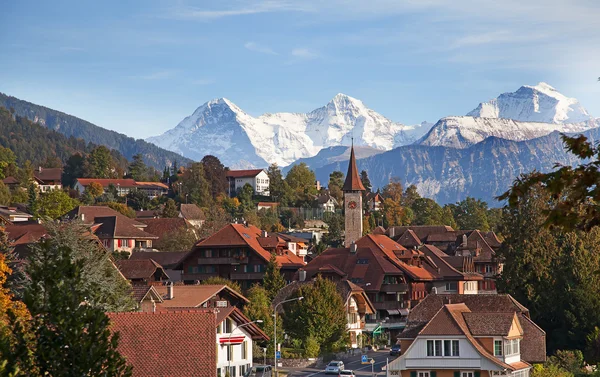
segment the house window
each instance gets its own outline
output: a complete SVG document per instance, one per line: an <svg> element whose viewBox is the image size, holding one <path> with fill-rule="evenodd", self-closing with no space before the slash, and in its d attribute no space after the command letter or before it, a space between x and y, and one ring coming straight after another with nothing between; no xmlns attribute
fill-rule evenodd
<svg viewBox="0 0 600 377"><path fill-rule="evenodd" d="M490 274L494 272L493 270L494 270L492 265L485 265L485 272L486 274Z"/></svg>
<svg viewBox="0 0 600 377"><path fill-rule="evenodd" d="M233 361L233 345L228 345L226 346L227 352L227 361Z"/></svg>
<svg viewBox="0 0 600 377"><path fill-rule="evenodd" d="M495 340L494 343L494 356L502 356L502 340Z"/></svg>
<svg viewBox="0 0 600 377"><path fill-rule="evenodd" d="M242 346L242 359L244 359L244 360L248 358L248 342L246 341L244 341L241 346ZM243 375L243 372L242 373Z"/></svg>
<svg viewBox="0 0 600 377"><path fill-rule="evenodd" d="M459 340L427 340L427 357L455 357L459 356Z"/></svg>
<svg viewBox="0 0 600 377"><path fill-rule="evenodd" d="M430 372L428 371L418 371L417 374L418 377L430 377Z"/></svg>
<svg viewBox="0 0 600 377"><path fill-rule="evenodd" d="M446 291L458 291L457 282L446 282Z"/></svg>
<svg viewBox="0 0 600 377"><path fill-rule="evenodd" d="M474 372L470 371L465 371L461 372L461 377L474 377Z"/></svg>
<svg viewBox="0 0 600 377"><path fill-rule="evenodd" d="M504 355L507 356L511 356L520 354L520 339L514 339L510 340L505 340L504 343Z"/></svg>
<svg viewBox="0 0 600 377"><path fill-rule="evenodd" d="M225 321L225 328L224 332L227 333L231 333L232 331L232 320L229 318L228 317Z"/></svg>
<svg viewBox="0 0 600 377"><path fill-rule="evenodd" d="M512 373L512 377L529 377L529 369L524 369L526 370L522 370L516 371Z"/></svg>

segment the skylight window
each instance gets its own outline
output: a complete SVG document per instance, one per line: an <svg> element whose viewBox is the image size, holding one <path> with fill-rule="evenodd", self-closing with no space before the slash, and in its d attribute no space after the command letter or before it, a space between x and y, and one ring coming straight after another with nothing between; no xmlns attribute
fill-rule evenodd
<svg viewBox="0 0 600 377"><path fill-rule="evenodd" d="M385 248L383 244L379 243L379 245L381 248Z"/></svg>
<svg viewBox="0 0 600 377"><path fill-rule="evenodd" d="M249 239L252 237L246 233L242 233L244 237L245 237Z"/></svg>

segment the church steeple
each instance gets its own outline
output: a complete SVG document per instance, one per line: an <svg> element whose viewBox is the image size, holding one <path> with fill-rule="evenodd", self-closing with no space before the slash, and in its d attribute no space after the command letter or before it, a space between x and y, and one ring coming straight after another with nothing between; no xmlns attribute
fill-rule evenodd
<svg viewBox="0 0 600 377"><path fill-rule="evenodd" d="M345 180L342 190L345 192L348 191L367 191L363 185L356 165L356 161L353 146L353 142L352 144L350 154L350 158L348 167L348 171Z"/></svg>

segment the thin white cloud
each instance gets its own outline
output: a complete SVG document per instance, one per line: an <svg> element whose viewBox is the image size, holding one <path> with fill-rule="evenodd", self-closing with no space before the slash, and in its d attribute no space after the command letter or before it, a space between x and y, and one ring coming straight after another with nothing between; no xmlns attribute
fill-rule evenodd
<svg viewBox="0 0 600 377"><path fill-rule="evenodd" d="M245 48L251 51L272 55L278 55L278 53L274 51L274 50L267 46L261 45L257 43L253 42L248 42L244 44Z"/></svg>
<svg viewBox="0 0 600 377"><path fill-rule="evenodd" d="M294 48L291 52L292 56L303 59L314 59L318 57L318 54L306 48Z"/></svg>
<svg viewBox="0 0 600 377"><path fill-rule="evenodd" d="M189 6L178 7L173 9L170 13L171 18L194 20L207 21L227 17L250 15L263 13L284 12L307 12L313 10L310 5L301 1L275 0L255 0L251 1L235 2L237 3L226 9L207 9Z"/></svg>

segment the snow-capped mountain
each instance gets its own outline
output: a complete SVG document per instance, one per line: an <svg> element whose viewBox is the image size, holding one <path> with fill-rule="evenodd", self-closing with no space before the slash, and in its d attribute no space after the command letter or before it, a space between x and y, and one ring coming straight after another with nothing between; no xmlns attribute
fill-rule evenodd
<svg viewBox="0 0 600 377"><path fill-rule="evenodd" d="M546 83L542 82L535 86L522 86L516 92L504 93L488 102L480 103L478 107L467 114L468 116L490 118L503 118L526 122L561 123L580 123L594 119L581 105L577 99L567 97L559 92L554 88Z"/></svg>
<svg viewBox="0 0 600 377"><path fill-rule="evenodd" d="M349 145L354 137L354 144L383 150L387 150L414 142L428 131L428 124L409 126L394 122L365 106L362 101L339 93L327 105L307 113L282 113L264 114L258 117L253 117L225 98L210 101L201 106L176 126L162 135L149 138L148 141L162 147L182 154L187 157L198 160L208 153L219 157L224 164L231 167L264 166L273 162L283 167L299 159L314 156L323 148L341 145Z"/></svg>
<svg viewBox="0 0 600 377"><path fill-rule="evenodd" d="M542 82L535 86L523 86L513 93L505 93L488 102L480 103L478 107L464 116L453 116L440 119L417 144L433 146L444 146L456 148L466 148L492 136L504 139L517 141L528 140L546 135L556 131L570 133L577 133L593 128L600 127L600 122L592 117L579 103L576 99L565 96L549 85Z"/></svg>

